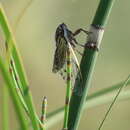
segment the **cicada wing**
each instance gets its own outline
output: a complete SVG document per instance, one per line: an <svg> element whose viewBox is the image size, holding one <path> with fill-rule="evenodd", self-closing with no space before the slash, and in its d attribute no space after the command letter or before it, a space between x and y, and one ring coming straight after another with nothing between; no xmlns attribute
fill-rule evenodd
<svg viewBox="0 0 130 130"><path fill-rule="evenodd" d="M73 89L74 83L75 83L75 79L77 71L76 69L75 71L75 64L74 66L72 59L69 66L72 68L70 68L71 70L71 76L70 77L72 89ZM67 59L66 62L62 69L58 72L66 83L67 83Z"/></svg>
<svg viewBox="0 0 130 130"><path fill-rule="evenodd" d="M67 49L67 44L65 39L64 38L60 38L59 44L57 44L57 45L54 56L53 69L51 70L55 73L56 73L62 69L65 64L66 60L66 54L68 47Z"/></svg>
<svg viewBox="0 0 130 130"><path fill-rule="evenodd" d="M73 60L76 65L82 79L82 76L80 68L79 62L73 48L72 47L70 43L68 43L70 49L72 54Z"/></svg>
<svg viewBox="0 0 130 130"><path fill-rule="evenodd" d="M72 57L72 86L74 87L75 82L78 71L77 66L74 59Z"/></svg>
<svg viewBox="0 0 130 130"><path fill-rule="evenodd" d="M80 66L78 60L74 51L70 43L68 42L69 47L71 52L76 64L80 71Z"/></svg>
<svg viewBox="0 0 130 130"><path fill-rule="evenodd" d="M73 83L73 92L77 93L77 95L81 95L83 90L83 88L81 87L79 88L75 87L75 86L77 82L77 80L80 81L81 84L83 81L82 75L81 70L80 72L78 65L77 67L77 62L76 64L74 57L72 60L73 64L72 63L73 67L72 65L73 79L73 81L72 79Z"/></svg>
<svg viewBox="0 0 130 130"><path fill-rule="evenodd" d="M73 78L74 83L73 84L78 82L75 82L75 80L79 80L81 84L83 81L83 79L82 74L80 68L79 62L75 53L75 52L70 43L68 43L70 49L72 54L72 59L73 65L72 69L73 67L73 72L72 70L74 77L73 75L74 80ZM74 91L79 95L83 94L82 93L82 90L84 89L80 88L76 89L78 88L74 88L73 91Z"/></svg>

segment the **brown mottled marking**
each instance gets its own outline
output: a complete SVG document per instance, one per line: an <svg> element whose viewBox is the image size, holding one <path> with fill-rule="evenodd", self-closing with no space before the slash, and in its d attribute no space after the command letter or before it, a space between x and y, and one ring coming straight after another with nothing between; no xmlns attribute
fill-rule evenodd
<svg viewBox="0 0 130 130"><path fill-rule="evenodd" d="M70 75L67 75L67 81L70 81L71 79Z"/></svg>
<svg viewBox="0 0 130 130"><path fill-rule="evenodd" d="M9 67L9 72L12 73L12 69L13 68Z"/></svg>
<svg viewBox="0 0 130 130"><path fill-rule="evenodd" d="M66 100L65 105L68 105L70 101L67 97Z"/></svg>

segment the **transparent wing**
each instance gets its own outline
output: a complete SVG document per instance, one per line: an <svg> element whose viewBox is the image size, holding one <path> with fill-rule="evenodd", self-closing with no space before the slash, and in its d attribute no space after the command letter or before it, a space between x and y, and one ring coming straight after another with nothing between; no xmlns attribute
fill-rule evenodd
<svg viewBox="0 0 130 130"><path fill-rule="evenodd" d="M71 45L68 34L68 28L67 30L66 26L64 26L64 36L67 41L68 47L70 50L72 54L73 58L74 59L77 66L79 70L80 73L81 71L80 70L80 66L77 58L74 51L72 46Z"/></svg>
<svg viewBox="0 0 130 130"><path fill-rule="evenodd" d="M57 45L54 56L53 66L52 70L55 74L56 73L62 69L66 62L66 54L68 47L67 49L67 44L65 39L63 38L59 38L59 43Z"/></svg>
<svg viewBox="0 0 130 130"><path fill-rule="evenodd" d="M74 88L75 80L80 80L82 83L82 75L80 70L80 66L77 58L75 52L70 43L68 43L69 47L69 48L71 51L72 58L71 61L71 68L72 72L71 79L72 85ZM62 69L61 67L58 72L66 83L67 78L66 67L67 61L65 57L64 61L64 65L63 63ZM74 92L75 91L78 95L80 95L82 91L82 87L81 89L77 89L77 90L72 88ZM59 56L60 58L60 55Z"/></svg>
<svg viewBox="0 0 130 130"><path fill-rule="evenodd" d="M75 82L75 78L76 80L77 78L78 71L78 68L74 59L75 58L72 58L71 63L71 76L72 88L72 90ZM66 83L67 80L67 77L66 64L65 64L62 69L58 72ZM80 77L78 77L78 78L82 78Z"/></svg>
<svg viewBox="0 0 130 130"><path fill-rule="evenodd" d="M73 59L74 62L79 72L81 78L82 80L82 76L80 68L79 62L75 53L70 43L68 43L70 49L72 53Z"/></svg>
<svg viewBox="0 0 130 130"><path fill-rule="evenodd" d="M63 79L64 81L65 79L65 83L67 79L66 68L66 64L65 64L62 69L58 72L61 76Z"/></svg>
<svg viewBox="0 0 130 130"><path fill-rule="evenodd" d="M82 88L78 88L78 89L75 87L74 86L77 82L75 81L79 80L82 84L82 80L83 81L81 72L78 67L76 63L74 58L72 59L73 65L72 63L72 68L73 78L72 76L73 80L72 79L73 83L73 90L76 94L77 92L77 95L81 95L83 89Z"/></svg>
<svg viewBox="0 0 130 130"><path fill-rule="evenodd" d="M77 65L77 66L79 69L80 71L80 66L78 60L72 47L70 43L68 42L69 47L72 53L72 55L74 58L75 62Z"/></svg>

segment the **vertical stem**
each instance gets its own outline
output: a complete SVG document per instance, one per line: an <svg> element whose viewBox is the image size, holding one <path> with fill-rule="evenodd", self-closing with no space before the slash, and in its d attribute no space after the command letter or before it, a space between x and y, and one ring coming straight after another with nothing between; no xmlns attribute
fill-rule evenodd
<svg viewBox="0 0 130 130"><path fill-rule="evenodd" d="M96 61L98 54L99 50L98 52L97 49L85 48L83 56L80 64L82 77L83 80L76 80L73 93L72 92L72 97L70 103L69 115L68 124L68 129L71 130L77 130L79 125L79 123L83 109L83 108L85 101L86 98L88 94L88 90L89 90L93 74ZM100 2L97 10L94 19L90 28L90 32L92 32L88 37L87 45L95 46L99 49L103 34L105 25L108 19L109 13L110 15L111 8L113 4L114 0L100 0ZM78 89L80 91L81 89L82 87L82 91L81 94L79 94L77 93Z"/></svg>
<svg viewBox="0 0 130 130"><path fill-rule="evenodd" d="M63 130L67 130L68 129L67 126L68 121L69 107L70 100L71 94L71 86L72 88L71 81L71 60L70 49L68 46L67 55L67 80L66 95L65 106L64 117L64 121Z"/></svg>
<svg viewBox="0 0 130 130"><path fill-rule="evenodd" d="M3 119L3 124L2 122L3 126L3 130L9 130L9 114L8 109L9 107L8 102L9 104L8 100L9 96L8 98L8 91L6 87L7 86L3 86L3 106L2 104L3 108L3 117L2 115Z"/></svg>
<svg viewBox="0 0 130 130"><path fill-rule="evenodd" d="M44 96L42 104L42 108L41 121L43 125L41 128L41 130L46 130L46 120L47 106L47 98Z"/></svg>

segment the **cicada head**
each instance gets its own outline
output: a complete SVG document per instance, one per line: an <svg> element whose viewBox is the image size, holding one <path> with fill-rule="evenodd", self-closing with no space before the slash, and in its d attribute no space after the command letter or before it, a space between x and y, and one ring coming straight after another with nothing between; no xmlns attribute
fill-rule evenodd
<svg viewBox="0 0 130 130"><path fill-rule="evenodd" d="M63 23L59 25L56 30L55 37L56 44L58 44L58 39L63 38L64 38L64 29L66 28L67 30L67 28L66 24Z"/></svg>

